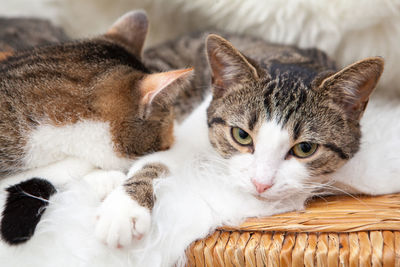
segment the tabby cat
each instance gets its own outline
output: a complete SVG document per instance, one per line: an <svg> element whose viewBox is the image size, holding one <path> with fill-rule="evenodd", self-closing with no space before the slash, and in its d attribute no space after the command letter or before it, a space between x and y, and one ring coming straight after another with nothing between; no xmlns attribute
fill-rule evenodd
<svg viewBox="0 0 400 267"><path fill-rule="evenodd" d="M174 119L172 104L180 88L192 70L185 69L153 74L140 61L148 26L146 14L140 11L134 11L123 16L103 35L91 39L37 47L30 50L4 52L0 66L0 180L20 172L47 166L65 159L68 167L75 161L81 169L77 177L86 175L87 180L106 179L119 181L125 177L117 172L105 172L109 170L125 171L136 158L155 151L168 149L173 142L173 123ZM4 239L15 227L16 214L9 223L2 221L1 231ZM60 185L68 181L62 174L51 177L54 185ZM3 216L17 211L13 208L6 208L3 212ZM35 182L33 188L42 186Z"/></svg>
<svg viewBox="0 0 400 267"><path fill-rule="evenodd" d="M249 43L243 54L224 39L216 35L210 35L207 40L206 48L212 79L212 93L176 130L177 141L170 150L149 155L136 162L128 174L129 179L107 197L99 209L96 235L111 246L129 245L137 235L128 229L134 229L135 222L142 222L137 210L153 209L152 188L154 182L157 201L152 215L153 227L145 243L149 253L141 266L170 266L181 256L186 246L197 238L204 236L215 227L225 224L234 224L249 216L269 215L289 210L302 209L307 198L315 194L337 192L380 194L400 191L399 175L400 158L391 152L400 149L400 126L393 122L400 114L400 106L377 102L372 104L366 117L361 121L370 96L383 71L383 60L379 57L364 59L338 71L331 60L318 50L303 50L292 47L268 45L259 40ZM136 196L146 194L149 198L140 198ZM362 137L360 121L365 130Z"/></svg>
<svg viewBox="0 0 400 267"><path fill-rule="evenodd" d="M147 30L147 18L143 12L134 12L126 15L116 22L105 35L92 39L36 48L29 51L17 52L0 63L0 74L2 78L0 82L0 177L19 171L46 165L69 156L79 157L102 169L125 169L132 163L132 159L152 151L167 149L172 143L173 114L170 105L179 88L179 82L190 73L190 69L157 74L152 74L140 61L141 53Z"/></svg>

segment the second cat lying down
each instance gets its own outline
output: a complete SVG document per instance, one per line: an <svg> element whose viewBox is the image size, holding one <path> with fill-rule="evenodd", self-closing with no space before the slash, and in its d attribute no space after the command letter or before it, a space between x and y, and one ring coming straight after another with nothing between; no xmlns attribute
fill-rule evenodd
<svg viewBox="0 0 400 267"><path fill-rule="evenodd" d="M55 175L47 178L57 187L75 178L91 179L96 188L98 179L104 179L106 184L120 183L125 174L111 170L128 170L134 160L145 154L168 148L173 142L173 132L174 118L172 105L182 85L187 79L192 69L178 70L161 73L151 73L141 61L142 50L146 36L148 23L145 13L138 11L131 11L115 22L105 34L89 39L44 45L21 51L0 51L0 180L27 170L44 167L62 160L82 160L74 170L75 176ZM1 238L12 244L26 241L33 232L37 218L36 214L43 212L44 206L36 206L36 212L24 210L30 207L15 204L13 199L11 206L4 209L3 214L6 218L0 226ZM29 221L26 216L22 216L26 220L21 223L25 230L16 226L15 222L24 212L32 214L33 220ZM16 40L16 48L24 46ZM107 192L98 186L105 196ZM9 38L3 41L14 43Z"/></svg>
<svg viewBox="0 0 400 267"><path fill-rule="evenodd" d="M60 43L34 48L29 50L3 53L0 65L0 180L12 174L38 167L42 167L68 157L78 157L90 163L95 167L107 170L126 170L136 158L150 152L166 149L173 143L172 129L174 118L172 112L172 103L178 93L181 84L188 76L190 69L173 71L165 73L151 73L141 62L142 50L147 31L147 16L142 12L136 11L128 13L122 17L104 34L90 39Z"/></svg>

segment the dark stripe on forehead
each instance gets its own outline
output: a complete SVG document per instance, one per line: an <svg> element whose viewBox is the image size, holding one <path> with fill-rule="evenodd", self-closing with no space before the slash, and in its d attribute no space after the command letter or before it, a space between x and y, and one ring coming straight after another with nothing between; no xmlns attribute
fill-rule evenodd
<svg viewBox="0 0 400 267"><path fill-rule="evenodd" d="M264 103L265 110L266 116L267 119L271 119L271 113L272 111L270 105L270 101L269 96L265 96Z"/></svg>
<svg viewBox="0 0 400 267"><path fill-rule="evenodd" d="M338 154L340 158L344 159L346 160L350 158L350 156L343 152L344 151L335 145L331 143L327 143L329 144L324 144L324 148L325 147Z"/></svg>
<svg viewBox="0 0 400 267"><path fill-rule="evenodd" d="M253 130L255 125L256 124L258 120L258 116L257 112L253 112L251 115L249 122L249 126L248 124L249 130Z"/></svg>
<svg viewBox="0 0 400 267"><path fill-rule="evenodd" d="M208 122L208 127L210 127L214 124L217 124L226 125L225 119L224 121L221 117L214 117L216 118L212 118L211 121Z"/></svg>
<svg viewBox="0 0 400 267"><path fill-rule="evenodd" d="M300 133L302 129L302 126L300 122L296 122L296 123L293 129L293 139L296 140L299 138Z"/></svg>
<svg viewBox="0 0 400 267"><path fill-rule="evenodd" d="M284 127L290 118L294 111L294 109L292 106L286 113L285 115L284 113L284 119L282 123L282 127Z"/></svg>
<svg viewBox="0 0 400 267"><path fill-rule="evenodd" d="M272 102L271 104L272 95L277 86L277 81L273 80L268 83L264 94L264 105L267 117L267 119L271 119L272 107L271 108Z"/></svg>
<svg viewBox="0 0 400 267"><path fill-rule="evenodd" d="M307 93L304 89L300 91L300 95L299 97L298 104L300 105L307 101Z"/></svg>

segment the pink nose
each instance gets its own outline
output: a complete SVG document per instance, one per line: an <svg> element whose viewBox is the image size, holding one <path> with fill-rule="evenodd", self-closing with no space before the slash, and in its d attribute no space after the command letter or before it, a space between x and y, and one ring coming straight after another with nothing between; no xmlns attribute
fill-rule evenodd
<svg viewBox="0 0 400 267"><path fill-rule="evenodd" d="M260 194L264 192L273 186L271 185L273 184L264 184L257 182L254 178L250 180L252 181L252 182L255 186L258 193Z"/></svg>

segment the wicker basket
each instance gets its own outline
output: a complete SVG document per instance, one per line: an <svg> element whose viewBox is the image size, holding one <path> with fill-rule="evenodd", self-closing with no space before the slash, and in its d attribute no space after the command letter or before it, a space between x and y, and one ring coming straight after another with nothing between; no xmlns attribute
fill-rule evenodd
<svg viewBox="0 0 400 267"><path fill-rule="evenodd" d="M250 219L238 228L221 228L205 239L194 242L187 251L188 261L188 266L400 266L400 193L386 196L353 198L344 196L312 200L305 211L287 213L259 219Z"/></svg>

